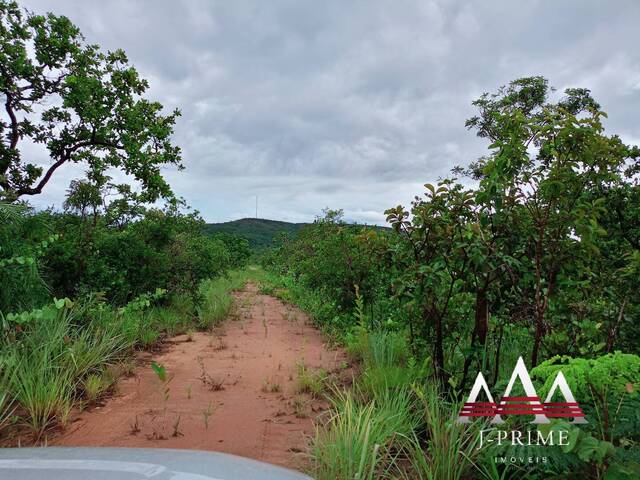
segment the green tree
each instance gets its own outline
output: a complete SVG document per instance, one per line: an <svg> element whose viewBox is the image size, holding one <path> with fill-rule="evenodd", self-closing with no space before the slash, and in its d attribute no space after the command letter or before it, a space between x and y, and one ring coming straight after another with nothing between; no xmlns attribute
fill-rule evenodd
<svg viewBox="0 0 640 480"><path fill-rule="evenodd" d="M120 169L140 183L147 202L162 196L170 196L171 191L160 172L160 166L168 164L181 165L180 149L172 144L171 138L178 111L163 116L161 104L144 98L148 84L129 63L123 50L103 53L97 45L86 44L79 30L68 18L52 14L36 15L23 11L16 2L0 1L0 91L5 109L0 124L0 197L12 201L18 198L41 193L56 171L66 164L81 163L87 166L90 180L102 177L108 168ZM41 145L48 153L51 163L44 167L23 158L21 147L26 143Z"/></svg>
<svg viewBox="0 0 640 480"><path fill-rule="evenodd" d="M444 352L447 333L452 331L452 326L447 324L454 298L465 290L465 283L471 267L468 252L474 205L473 192L450 180L443 180L437 187L427 184L425 198L415 198L410 212L399 206L386 211L387 220L400 236L400 248L396 249L394 261L403 267L397 281L397 293L399 297L407 297L420 313L419 333L424 338L433 338L434 362L437 376L444 386L450 375L446 369ZM410 322L412 342L414 331Z"/></svg>
<svg viewBox="0 0 640 480"><path fill-rule="evenodd" d="M249 259L252 253L248 240L241 236L226 232L219 232L211 236L213 239L221 241L225 246L230 255L231 261L234 268L241 268L245 266Z"/></svg>
<svg viewBox="0 0 640 480"><path fill-rule="evenodd" d="M476 129L478 136L492 140L490 155L474 166L481 179L476 201L489 211L498 212L507 209L514 234L518 233L522 262L520 285L523 293L530 297L531 315L535 330L531 358L531 364L537 365L543 339L552 327L548 321L548 313L554 302L562 296L557 293L582 285L591 274L594 258L597 254L596 239L606 233L598 222L605 212L602 192L621 182L624 166L640 157L640 149L623 144L618 137L605 135L601 119L606 116L587 89L566 89L564 98L555 104L548 101L549 88L546 80L540 76L515 80L492 95L486 94L473 103L479 110L479 115L468 120L467 127Z"/></svg>

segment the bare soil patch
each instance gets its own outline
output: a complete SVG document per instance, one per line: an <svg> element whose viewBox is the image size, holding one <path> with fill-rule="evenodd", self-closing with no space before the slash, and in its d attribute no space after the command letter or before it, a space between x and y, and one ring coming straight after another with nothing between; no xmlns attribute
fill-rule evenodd
<svg viewBox="0 0 640 480"><path fill-rule="evenodd" d="M211 332L178 336L161 353L145 354L132 377L121 379L117 386L117 393L102 404L79 414L61 435L49 441L49 445L66 446L89 446L175 448L221 451L294 468L301 468L308 437L313 431L313 420L327 405L323 400L297 391L299 365L304 364L307 370L322 369L328 372L338 370L344 363L344 353L329 348L319 331L314 328L303 312L272 297L260 294L255 284L248 284L245 291L236 293L234 313L225 323ZM164 366L169 380L164 384L150 366L152 361Z"/></svg>

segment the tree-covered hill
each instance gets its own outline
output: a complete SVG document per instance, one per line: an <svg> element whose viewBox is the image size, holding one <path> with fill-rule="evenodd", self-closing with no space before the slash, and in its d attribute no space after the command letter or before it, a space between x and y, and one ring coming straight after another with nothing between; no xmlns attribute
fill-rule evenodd
<svg viewBox="0 0 640 480"><path fill-rule="evenodd" d="M307 224L305 223L292 223L288 222L264 219L248 218L241 219L227 222L206 224L205 232L211 234L221 232L234 234L245 238L249 241L251 248L259 250L269 247L274 239L281 233L286 233L294 237L299 230Z"/></svg>

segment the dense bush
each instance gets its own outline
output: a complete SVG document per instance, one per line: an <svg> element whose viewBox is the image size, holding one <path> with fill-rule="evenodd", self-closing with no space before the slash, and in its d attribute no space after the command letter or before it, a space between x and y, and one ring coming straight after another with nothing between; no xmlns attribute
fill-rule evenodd
<svg viewBox="0 0 640 480"><path fill-rule="evenodd" d="M261 257L262 264L269 270L290 277L292 282L316 293L319 302L326 304L322 323L344 323L338 327L344 330L354 325L351 311L355 308L357 295L362 296L370 314L368 318L374 322L392 323L398 314L389 300L392 294L390 279L393 273L392 266L386 262L389 237L392 232L388 229L346 224L342 219L342 211L325 210L324 215L311 224L302 228L294 241L284 236L279 244ZM319 315L317 309L313 315Z"/></svg>
<svg viewBox="0 0 640 480"><path fill-rule="evenodd" d="M42 260L42 269L55 295L61 297L71 297L93 291L103 291L109 300L117 304L123 304L140 294L160 288L165 288L171 292L196 294L200 280L221 274L231 267L231 255L224 242L201 234L203 222L193 215L183 215L171 210L149 210L139 219L120 227L108 226L102 217L95 224L73 214L48 213L42 215L55 231L61 232L60 238L48 250Z"/></svg>
<svg viewBox="0 0 640 480"><path fill-rule="evenodd" d="M244 267L248 262L252 254L252 251L249 245L249 241L245 238L241 236L225 232L211 234L213 239L221 241L225 246L229 254L232 267L238 269Z"/></svg>
<svg viewBox="0 0 640 480"><path fill-rule="evenodd" d="M47 301L48 295L46 286L41 277L38 265L38 259L53 242L57 241L58 237L47 230L39 219L30 214L26 207L19 205L0 204L0 312L18 311L31 309Z"/></svg>

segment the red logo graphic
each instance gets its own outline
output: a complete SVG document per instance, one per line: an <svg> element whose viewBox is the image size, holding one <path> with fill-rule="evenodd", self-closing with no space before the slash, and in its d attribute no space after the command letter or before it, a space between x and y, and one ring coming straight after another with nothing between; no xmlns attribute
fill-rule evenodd
<svg viewBox="0 0 640 480"><path fill-rule="evenodd" d="M534 388L522 357L520 357L517 362L504 394L499 403L495 403L483 375L479 372L468 399L464 404L457 421L463 423L469 423L471 417L493 417L491 423L505 423L500 415L535 415L535 419L530 423L539 424L550 423L549 418L573 418L573 424L583 424L588 423L582 410L573 395L562 372L558 372L545 401L541 402ZM521 382L526 396L509 396L517 379ZM565 399L565 402L550 402L558 388ZM480 402L476 401L481 389L487 397L488 402Z"/></svg>

